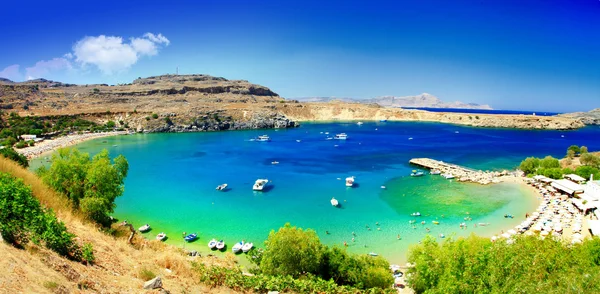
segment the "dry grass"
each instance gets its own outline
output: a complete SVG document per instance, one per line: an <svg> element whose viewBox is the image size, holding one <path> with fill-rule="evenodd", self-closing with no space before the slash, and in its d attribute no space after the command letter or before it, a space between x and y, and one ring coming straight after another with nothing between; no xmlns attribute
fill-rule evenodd
<svg viewBox="0 0 600 294"><path fill-rule="evenodd" d="M142 287L144 282L156 276L161 276L165 288L173 293L235 293L229 289L209 289L198 283L199 278L189 262L192 258L199 263L229 265L233 263L213 257L188 257L181 249L155 241L148 241L137 235L133 241L133 246L127 243L127 234L121 234L123 227L114 226L123 237L113 237L101 232L97 227L86 221L79 215L74 215L66 200L44 185L35 175L6 159L0 157L0 172L6 172L23 179L25 183L31 186L36 197L46 206L55 210L70 232L75 234L80 245L85 242L93 244L96 260L93 266L83 264L67 260L44 248L30 244L25 250L16 249L0 241L0 293L49 293L54 292L69 293L94 293L98 292L113 293L144 293Z"/></svg>

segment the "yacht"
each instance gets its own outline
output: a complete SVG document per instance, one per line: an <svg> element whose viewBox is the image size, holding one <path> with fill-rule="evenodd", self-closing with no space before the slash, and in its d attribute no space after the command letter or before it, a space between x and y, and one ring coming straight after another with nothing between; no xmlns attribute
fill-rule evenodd
<svg viewBox="0 0 600 294"><path fill-rule="evenodd" d="M268 183L268 179L257 179L254 185L253 186L253 190L256 191L262 191L267 184Z"/></svg>
<svg viewBox="0 0 600 294"><path fill-rule="evenodd" d="M256 141L263 142L267 142L271 141L270 137L266 135L260 135L262 136L258 136L255 140Z"/></svg>
<svg viewBox="0 0 600 294"><path fill-rule="evenodd" d="M424 175L424 172L419 170L413 170L411 174L411 177L419 177Z"/></svg>
<svg viewBox="0 0 600 294"><path fill-rule="evenodd" d="M350 176L352 177L347 177L345 181L347 187L352 187L354 186L355 178L354 176Z"/></svg>
<svg viewBox="0 0 600 294"><path fill-rule="evenodd" d="M435 170L431 170L430 174L433 175L440 175L441 173L441 171L437 169L433 169Z"/></svg>
<svg viewBox="0 0 600 294"><path fill-rule="evenodd" d="M227 187L228 186L225 182L225 184L218 185L216 188L216 190L220 191L224 191Z"/></svg>
<svg viewBox="0 0 600 294"><path fill-rule="evenodd" d="M341 140L346 140L348 137L346 133L339 133L341 134L336 134L334 137L334 139Z"/></svg>
<svg viewBox="0 0 600 294"><path fill-rule="evenodd" d="M441 175L443 176L443 177L447 179L454 179L454 176L450 173L446 173Z"/></svg>
<svg viewBox="0 0 600 294"><path fill-rule="evenodd" d="M332 206L337 207L339 206L339 203L337 199L333 198L332 198L330 202L331 202Z"/></svg>

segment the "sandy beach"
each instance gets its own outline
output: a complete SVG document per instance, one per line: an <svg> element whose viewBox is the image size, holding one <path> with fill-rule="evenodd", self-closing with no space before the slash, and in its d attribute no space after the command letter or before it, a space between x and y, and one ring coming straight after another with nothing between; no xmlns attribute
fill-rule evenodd
<svg viewBox="0 0 600 294"><path fill-rule="evenodd" d="M54 139L46 140L37 143L33 146L20 149L16 149L17 152L24 155L29 159L31 159L47 154L51 153L57 149L66 147L81 143L88 140L105 137L128 134L126 131L119 131L115 132L90 133L80 134L76 134L59 137Z"/></svg>

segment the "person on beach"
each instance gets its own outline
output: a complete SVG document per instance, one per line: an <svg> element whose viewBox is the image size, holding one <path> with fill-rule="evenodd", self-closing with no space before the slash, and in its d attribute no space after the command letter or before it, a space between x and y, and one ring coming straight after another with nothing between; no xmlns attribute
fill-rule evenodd
<svg viewBox="0 0 600 294"><path fill-rule="evenodd" d="M400 240L401 238L399 233L397 236L397 240Z"/></svg>

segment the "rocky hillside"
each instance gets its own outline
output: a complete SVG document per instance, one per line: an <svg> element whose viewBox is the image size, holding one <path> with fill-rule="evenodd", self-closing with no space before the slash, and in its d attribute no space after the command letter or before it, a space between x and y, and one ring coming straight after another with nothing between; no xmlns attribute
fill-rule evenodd
<svg viewBox="0 0 600 294"><path fill-rule="evenodd" d="M600 108L597 108L592 110L588 112L580 112L561 114L558 116L564 117L580 119L581 121L587 125L600 125Z"/></svg>
<svg viewBox="0 0 600 294"><path fill-rule="evenodd" d="M377 104L384 107L400 107L423 108L447 108L470 109L482 109L491 110L492 108L488 105L481 105L473 103L464 103L459 101L451 102L445 102L433 95L427 93L423 93L419 95L398 97L394 96L384 96L375 98L367 99L337 98L322 97L302 98L298 100L305 102L322 102L339 101L359 103L370 104Z"/></svg>
<svg viewBox="0 0 600 294"><path fill-rule="evenodd" d="M300 102L283 98L269 88L242 80L233 80L205 75L164 75L137 79L130 84L109 85L105 84L87 85L74 85L41 79L19 83L0 81L0 108L5 113L16 112L23 116L32 115L37 116L76 115L102 124L112 120L122 127L141 132L182 132L295 127L298 121L309 120L359 120L434 121L484 127L529 128L536 129L571 129L584 126L577 118L553 117L460 114L456 113L437 113L402 109L395 106L468 107L463 104L445 103L429 94L407 97L385 97L373 99L370 103L336 102L324 103Z"/></svg>

